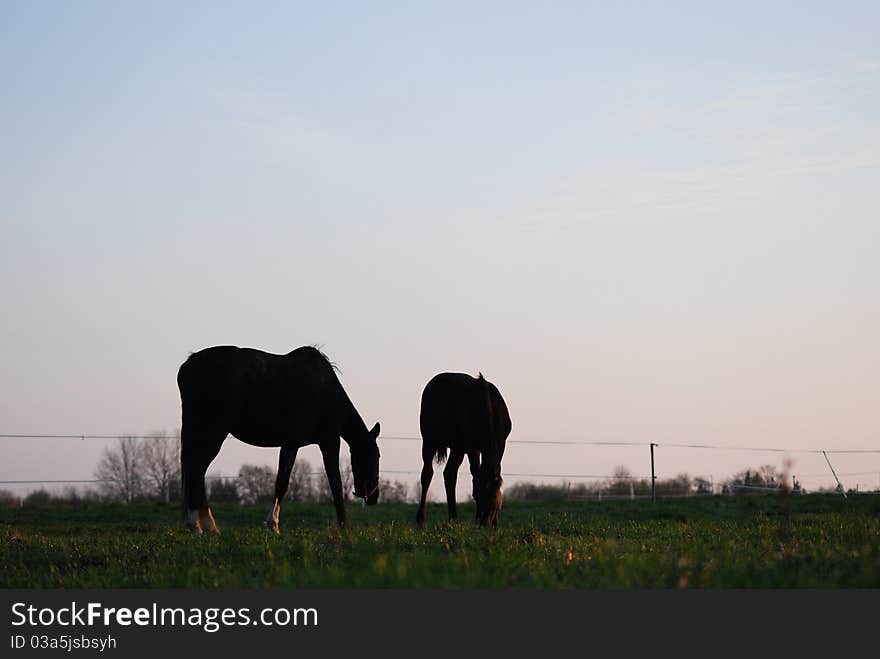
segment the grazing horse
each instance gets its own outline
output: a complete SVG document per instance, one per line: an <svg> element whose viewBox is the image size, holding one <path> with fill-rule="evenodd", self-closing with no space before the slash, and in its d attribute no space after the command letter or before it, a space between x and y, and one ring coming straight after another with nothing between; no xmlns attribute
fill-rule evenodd
<svg viewBox="0 0 880 659"><path fill-rule="evenodd" d="M206 524L208 531L218 532L207 500L204 474L229 433L254 447L281 447L274 502L265 523L277 534L281 502L288 489L291 472L299 447L315 443L320 447L340 526L345 526L346 518L339 465L340 435L350 447L355 496L364 499L367 505L375 505L379 495L379 450L376 442L380 427L378 423L369 431L344 390L329 359L315 347L300 347L285 355L272 354L255 349L230 346L216 346L193 353L180 367L177 378L182 404L181 457L182 486L188 527L199 535Z"/></svg>
<svg viewBox="0 0 880 659"><path fill-rule="evenodd" d="M478 378L459 373L440 373L432 378L425 387L421 400L420 427L422 438L421 500L417 515L418 526L424 526L427 491L433 476L433 461L447 462L443 472L450 520L456 517L456 489L457 473L465 454L468 458L473 486L472 493L477 505L476 517L479 524L495 526L502 503L501 462L507 438L512 428L508 409L497 387L479 374Z"/></svg>

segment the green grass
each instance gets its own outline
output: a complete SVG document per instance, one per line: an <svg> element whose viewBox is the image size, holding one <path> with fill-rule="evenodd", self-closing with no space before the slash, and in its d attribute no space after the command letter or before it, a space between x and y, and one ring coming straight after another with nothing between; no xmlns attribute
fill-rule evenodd
<svg viewBox="0 0 880 659"><path fill-rule="evenodd" d="M265 507L214 506L221 536L196 538L183 530L179 509L158 504L61 506L1 509L0 519L0 587L74 588L107 587L215 588L219 587L536 588L699 588L880 587L880 495L798 497L714 497L682 500L582 502L506 502L499 528L486 530L472 524L473 506L461 505L459 522L447 523L444 505L430 505L426 530L414 527L415 505L388 504L366 509L349 504L349 528L338 530L332 505L287 504L282 513L282 534L276 537L261 527Z"/></svg>

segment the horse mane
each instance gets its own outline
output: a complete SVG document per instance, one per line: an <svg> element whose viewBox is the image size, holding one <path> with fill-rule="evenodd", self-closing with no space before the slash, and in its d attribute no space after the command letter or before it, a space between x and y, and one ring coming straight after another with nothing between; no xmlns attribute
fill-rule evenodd
<svg viewBox="0 0 880 659"><path fill-rule="evenodd" d="M501 449L496 421L496 412L493 400L492 389L491 384L486 380L481 372L478 372L478 380L481 384L485 393L487 416L487 422L489 433L490 448L492 457L497 460L497 456L501 453ZM496 478L500 474L491 474Z"/></svg>
<svg viewBox="0 0 880 659"><path fill-rule="evenodd" d="M484 377L482 373L478 371L478 380L482 385L486 395L486 399L490 437L494 447L496 435L495 434L494 411L490 387L488 382Z"/></svg>
<svg viewBox="0 0 880 659"><path fill-rule="evenodd" d="M341 368L334 362L324 353L320 344L313 344L309 346L316 351L321 358L336 372L340 374L342 373Z"/></svg>

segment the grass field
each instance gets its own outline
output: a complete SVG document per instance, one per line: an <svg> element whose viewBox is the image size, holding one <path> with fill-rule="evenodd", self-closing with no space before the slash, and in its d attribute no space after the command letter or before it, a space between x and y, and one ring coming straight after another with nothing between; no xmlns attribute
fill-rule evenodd
<svg viewBox="0 0 880 659"><path fill-rule="evenodd" d="M174 587L197 588L240 587L517 588L601 588L880 587L880 496L809 495L798 497L714 497L656 501L506 502L497 530L478 529L472 522L473 506L461 505L459 522L445 522L445 506L431 505L426 530L414 528L414 505L390 504L367 508L349 504L349 528L337 529L332 505L287 504L282 513L282 533L278 537L261 528L264 507L214 506L222 536L197 538L183 531L178 508L157 504L0 509L0 587Z"/></svg>

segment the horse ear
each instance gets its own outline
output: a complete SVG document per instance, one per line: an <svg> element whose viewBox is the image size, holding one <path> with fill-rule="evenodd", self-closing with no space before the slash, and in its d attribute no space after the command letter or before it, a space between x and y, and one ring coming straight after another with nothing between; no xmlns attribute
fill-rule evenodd
<svg viewBox="0 0 880 659"><path fill-rule="evenodd" d="M379 422L376 422L376 423L372 429L371 428L370 434L373 439L377 439L380 433L380 426Z"/></svg>

